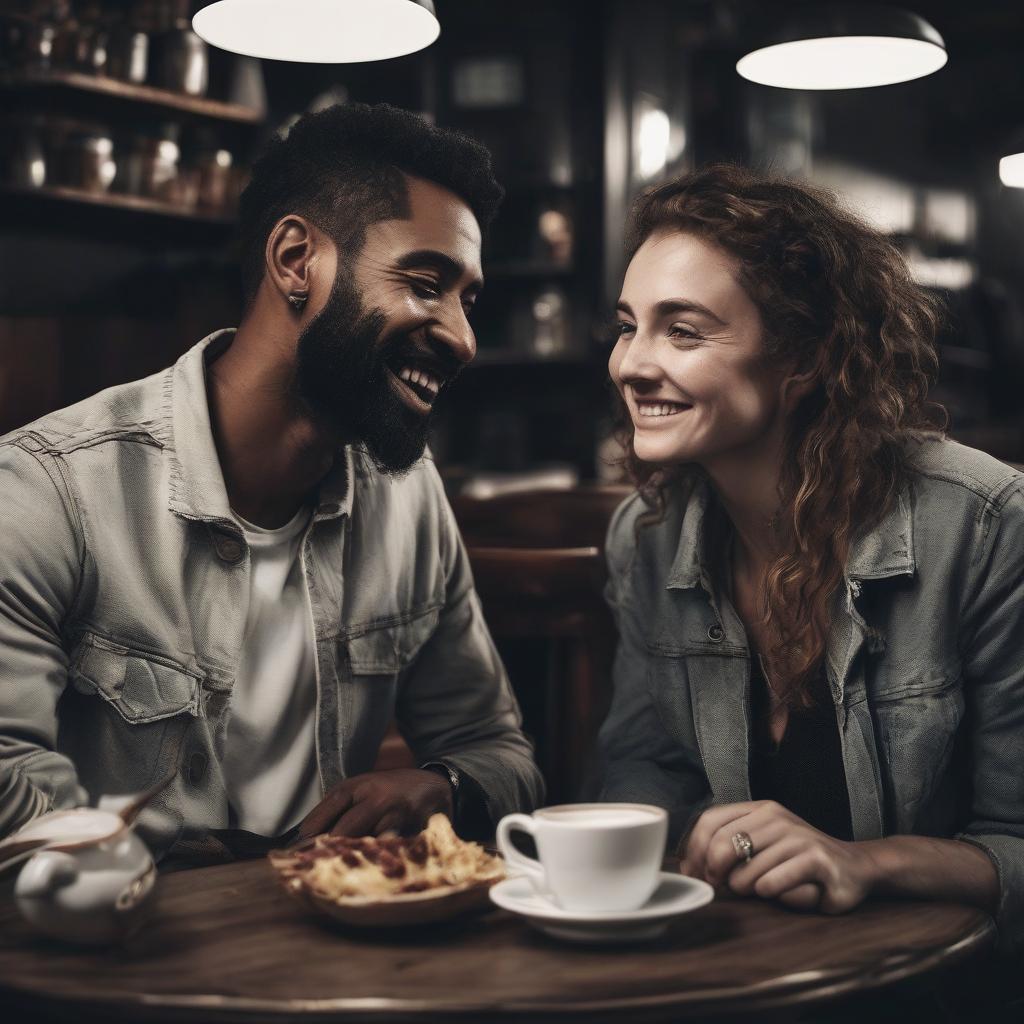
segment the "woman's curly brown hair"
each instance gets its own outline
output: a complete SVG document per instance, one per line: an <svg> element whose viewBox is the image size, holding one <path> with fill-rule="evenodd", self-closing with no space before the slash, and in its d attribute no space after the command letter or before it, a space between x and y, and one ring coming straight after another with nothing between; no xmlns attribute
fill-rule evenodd
<svg viewBox="0 0 1024 1024"><path fill-rule="evenodd" d="M767 177L728 163L707 166L644 192L633 205L627 242L628 258L655 232L676 231L694 234L731 255L739 263L741 283L758 308L763 325L765 357L798 373L811 373L812 388L789 416L777 526L784 547L765 575L760 601L772 645L765 655L788 705L807 704L810 682L822 663L830 622L831 603L842 583L851 543L857 533L877 524L894 500L903 480L903 449L910 436L944 427L944 412L926 400L937 366L934 342L940 305L911 280L902 254L879 233L842 208L832 194L805 184ZM702 473L696 465L661 466L637 460L629 413L619 398L619 420L628 470L652 510L642 521L660 520L670 484L692 482Z"/></svg>

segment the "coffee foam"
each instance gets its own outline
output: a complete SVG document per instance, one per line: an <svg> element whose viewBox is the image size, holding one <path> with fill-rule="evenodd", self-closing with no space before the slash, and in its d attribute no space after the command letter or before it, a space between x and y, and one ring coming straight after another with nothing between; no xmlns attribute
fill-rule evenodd
<svg viewBox="0 0 1024 1024"><path fill-rule="evenodd" d="M610 807L606 809L592 808L568 808L555 811L541 811L536 816L544 821L560 825L574 826L584 828L605 828L628 827L650 824L658 819L658 815L651 812L634 808L618 808Z"/></svg>

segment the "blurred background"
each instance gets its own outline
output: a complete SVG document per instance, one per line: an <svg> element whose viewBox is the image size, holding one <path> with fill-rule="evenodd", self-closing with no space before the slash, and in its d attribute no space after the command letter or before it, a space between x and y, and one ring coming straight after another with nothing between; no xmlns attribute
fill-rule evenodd
<svg viewBox="0 0 1024 1024"><path fill-rule="evenodd" d="M614 478L606 377L610 315L622 274L622 226L629 199L642 187L709 159L733 159L831 186L901 245L919 282L942 293L950 312L941 347L942 376L936 397L950 408L953 436L1008 460L1024 461L1024 289L1024 191L1000 185L999 156L1024 148L1024 9L996 0L916 0L910 6L942 34L950 57L945 69L916 81L871 89L811 93L751 84L734 71L750 42L790 15L799 5L744 0L436 0L441 39L419 54L363 64L317 65L242 58L208 46L188 27L200 3L176 0L2 0L0 230L0 433L107 386L156 372L205 335L240 318L232 213L250 161L268 137L303 111L346 100L389 101L469 132L489 145L508 196L485 253L487 288L474 315L480 356L449 396L432 445L452 490L484 495L526 481L554 486Z"/></svg>
<svg viewBox="0 0 1024 1024"><path fill-rule="evenodd" d="M388 101L472 134L489 146L508 197L484 252L487 287L473 315L480 355L447 395L431 445L453 497L491 629L505 658L554 800L576 794L607 699L614 630L601 599L603 536L608 517L620 498L606 369L614 307L623 271L623 223L630 199L645 186L710 160L729 159L830 186L901 246L919 282L941 294L949 311L940 346L941 378L934 397L950 409L952 436L1009 461L1024 463L1024 190L1000 184L999 160L1024 149L1024 5L986 0L910 0L910 6L943 36L950 59L944 68L919 80L876 88L811 92L753 84L736 74L736 61L799 10L799 4L744 0L435 0L442 35L431 47L407 57L357 64L306 64L241 57L206 45L189 27L199 4L183 0L0 0L0 434L114 384L157 372L211 331L237 323L241 312L233 212L255 153L303 112L343 101ZM400 764L409 752L385 744L384 763Z"/></svg>

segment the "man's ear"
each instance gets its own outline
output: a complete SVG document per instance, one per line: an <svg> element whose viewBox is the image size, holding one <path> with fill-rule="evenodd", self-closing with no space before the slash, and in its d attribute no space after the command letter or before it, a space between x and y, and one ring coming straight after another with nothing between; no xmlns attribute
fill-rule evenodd
<svg viewBox="0 0 1024 1024"><path fill-rule="evenodd" d="M266 274L269 282L285 302L289 296L299 295L308 297L312 286L312 273L318 241L316 230L309 221L297 214L289 214L278 221L268 235L265 251Z"/></svg>

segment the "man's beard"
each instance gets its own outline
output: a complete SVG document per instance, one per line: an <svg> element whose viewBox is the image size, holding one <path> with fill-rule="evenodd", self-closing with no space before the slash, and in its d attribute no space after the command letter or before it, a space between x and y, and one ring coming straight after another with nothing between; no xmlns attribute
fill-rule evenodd
<svg viewBox="0 0 1024 1024"><path fill-rule="evenodd" d="M416 413L401 400L390 380L387 362L412 343L407 336L399 335L386 341L381 340L386 320L382 310L363 311L360 294L339 267L331 296L319 314L312 320L299 337L297 352L297 388L299 397L310 410L343 438L361 441L380 471L397 474L408 470L424 453L432 417Z"/></svg>

